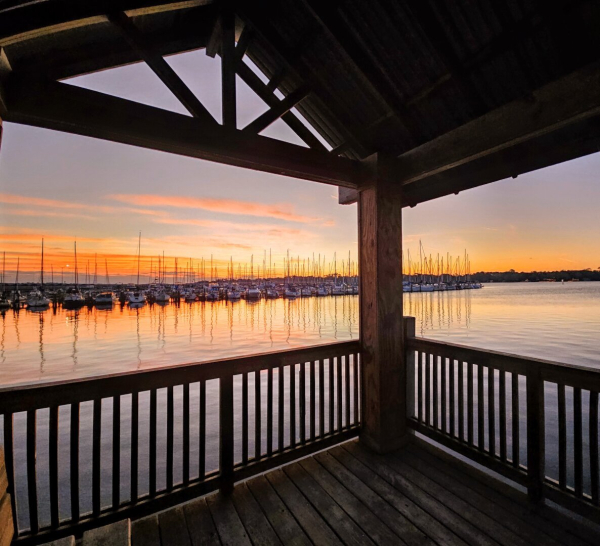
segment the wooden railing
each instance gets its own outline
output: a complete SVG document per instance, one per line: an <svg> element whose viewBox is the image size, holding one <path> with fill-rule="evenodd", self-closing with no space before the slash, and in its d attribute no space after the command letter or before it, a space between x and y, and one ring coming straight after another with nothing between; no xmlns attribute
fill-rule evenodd
<svg viewBox="0 0 600 546"><path fill-rule="evenodd" d="M406 337L408 390L407 405L409 426L420 433L469 458L527 487L531 500L538 501L545 497L596 519L599 514L598 395L600 389L600 370L551 362L414 337Z"/></svg>
<svg viewBox="0 0 600 546"><path fill-rule="evenodd" d="M218 361L31 386L0 389L0 412L3 416L3 432L9 495L12 499L15 536L24 543L59 537L126 517L139 516L171 506L217 488L231 489L234 482L356 435L360 421L359 342L346 342L307 348Z"/></svg>

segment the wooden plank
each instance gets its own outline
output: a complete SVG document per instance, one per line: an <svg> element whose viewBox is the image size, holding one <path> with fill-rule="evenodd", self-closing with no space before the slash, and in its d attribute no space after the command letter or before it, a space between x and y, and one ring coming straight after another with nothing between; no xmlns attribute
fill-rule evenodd
<svg viewBox="0 0 600 546"><path fill-rule="evenodd" d="M226 2L222 10L220 19L221 41L221 74L222 96L222 118L224 127L232 128L236 129L237 119L236 96L236 83L235 79L236 75L235 30L235 15Z"/></svg>
<svg viewBox="0 0 600 546"><path fill-rule="evenodd" d="M267 374L267 456L271 456L273 452L273 368L269 368Z"/></svg>
<svg viewBox="0 0 600 546"><path fill-rule="evenodd" d="M464 418L465 411L464 400L464 364L462 360L459 360L458 363L458 437L460 441L465 441Z"/></svg>
<svg viewBox="0 0 600 546"><path fill-rule="evenodd" d="M12 521L13 532L9 533L14 536L18 535L18 522L14 515L17 514L17 506L15 490L14 446L14 417L12 413L5 413L3 417L3 427L4 429L3 444L4 464L6 473L7 487L7 492L10 496L11 506L13 516Z"/></svg>
<svg viewBox="0 0 600 546"><path fill-rule="evenodd" d="M343 428L343 385L342 366L342 362L343 356L336 356L336 399L337 427L336 429L339 433Z"/></svg>
<svg viewBox="0 0 600 546"><path fill-rule="evenodd" d="M232 128L206 123L199 119L58 82L37 83L13 81L7 85L7 103L9 110L4 120L19 123L93 137L241 167L335 185L355 188L364 180L364 166L354 160L333 156L328 153L257 135L250 135ZM45 101L39 101L38 96L44 96Z"/></svg>
<svg viewBox="0 0 600 546"><path fill-rule="evenodd" d="M359 372L359 354L355 353L353 357L353 383L354 405L354 419L353 424L358 425L360 417L359 416L359 405L360 407L359 388L360 379Z"/></svg>
<svg viewBox="0 0 600 546"><path fill-rule="evenodd" d="M511 398L512 408L511 412L512 418L512 463L515 468L519 468L520 464L520 418L519 395L519 375L515 372L511 372Z"/></svg>
<svg viewBox="0 0 600 546"><path fill-rule="evenodd" d="M206 500L222 544L225 546L251 546L252 543L249 538L245 528L237 513L232 501L231 496L220 494L207 496Z"/></svg>
<svg viewBox="0 0 600 546"><path fill-rule="evenodd" d="M131 523L131 542L132 546L161 546L159 523L157 514L146 517L137 520Z"/></svg>
<svg viewBox="0 0 600 546"><path fill-rule="evenodd" d="M242 376L242 462L244 465L248 463L248 393L248 373L243 373Z"/></svg>
<svg viewBox="0 0 600 546"><path fill-rule="evenodd" d="M144 61L180 102L194 117L201 119L207 123L217 125L213 117L160 54L156 52L152 46L127 15L123 12L110 12L108 18L113 25L120 30L124 37Z"/></svg>
<svg viewBox="0 0 600 546"><path fill-rule="evenodd" d="M432 356L428 353L424 353L425 387L425 424L428 426L432 426L431 413L431 401L432 393L431 395L433 377L432 379L433 370L434 366L432 366ZM437 398L437 392L434 392L432 397Z"/></svg>
<svg viewBox="0 0 600 546"><path fill-rule="evenodd" d="M455 436L455 406L456 402L455 397L455 374L454 359L449 357L449 425L449 433L451 436Z"/></svg>
<svg viewBox="0 0 600 546"><path fill-rule="evenodd" d="M350 355L345 355L344 358L345 362L344 371L344 380L345 392L344 396L345 406L345 427L349 429L350 423L350 366L349 362L350 358Z"/></svg>
<svg viewBox="0 0 600 546"><path fill-rule="evenodd" d="M332 357L328 359L328 387L329 385L328 394L328 416L329 426L328 433L331 434L335 431L335 412L334 410L335 406L334 387L335 389L334 364L334 358Z"/></svg>
<svg viewBox="0 0 600 546"><path fill-rule="evenodd" d="M309 482L313 479L346 514L336 508L335 513L341 513L341 518L349 523L353 522L360 527L365 537L377 544L405 544L398 535L394 534L388 526L373 513L368 505L362 502L336 479L325 467L321 465L313 458L308 458L300 461L299 465L306 472L298 479ZM352 540L360 542L360 531L353 527L346 525L348 533ZM318 491L318 499L327 497ZM334 505L334 503L320 501L323 504ZM311 483L311 491L318 489ZM295 469L291 467L290 472L295 473ZM327 522L332 522L326 515ZM338 534L344 538L339 531Z"/></svg>
<svg viewBox="0 0 600 546"><path fill-rule="evenodd" d="M79 494L79 449L80 427L80 403L75 404L71 404L70 423L70 456L69 460L70 480L70 494L71 518L73 523L77 523L80 517Z"/></svg>
<svg viewBox="0 0 600 546"><path fill-rule="evenodd" d="M416 359L417 377L417 386L418 390L417 399L417 417L419 422L422 423L423 421L423 362L422 364L423 357L423 353L417 351L415 361Z"/></svg>
<svg viewBox="0 0 600 546"><path fill-rule="evenodd" d="M220 546L221 543L209 509L205 498L201 497L183 505L184 514L192 546Z"/></svg>
<svg viewBox="0 0 600 546"><path fill-rule="evenodd" d="M296 364L289 365L289 424L290 446L294 447L296 444L296 376L295 378L296 370Z"/></svg>
<svg viewBox="0 0 600 546"><path fill-rule="evenodd" d="M347 450L364 464L370 468L424 510L433 516L441 523L466 542L472 544L497 546L496 542L491 539L477 527L449 508L434 495L418 486L406 477L404 469L398 471L389 457L385 457L366 452L363 448L356 444L350 443L343 446Z"/></svg>
<svg viewBox="0 0 600 546"><path fill-rule="evenodd" d="M319 377L319 436L322 437L325 435L325 376L324 372L325 364L323 360L319 360L321 361L317 361L319 369L318 373Z"/></svg>
<svg viewBox="0 0 600 546"><path fill-rule="evenodd" d="M533 502L540 502L543 496L543 485L545 477L545 444L544 425L545 421L544 394L544 383L540 376L539 370L532 369L527 372L527 460L528 482L528 495Z"/></svg>
<svg viewBox="0 0 600 546"><path fill-rule="evenodd" d="M227 493L231 491L233 487L234 455L234 412L233 373L230 366L224 372L224 376L220 379L219 390L219 466L221 481L221 491ZM259 377L255 377L255 382L260 384Z"/></svg>
<svg viewBox="0 0 600 546"><path fill-rule="evenodd" d="M0 493L0 546L10 546L13 542L12 540L15 535L14 530L14 525L13 521L14 519L12 511L10 495L6 494Z"/></svg>
<svg viewBox="0 0 600 546"><path fill-rule="evenodd" d="M500 457L503 462L507 462L507 443L506 439L507 435L506 418L506 372L501 370L499 372L499 423Z"/></svg>
<svg viewBox="0 0 600 546"><path fill-rule="evenodd" d="M316 435L316 400L315 369L315 362L310 360L309 378L310 382L309 401L310 414L309 419L310 426L309 433L310 440L314 442Z"/></svg>
<svg viewBox="0 0 600 546"><path fill-rule="evenodd" d="M442 356L441 358L437 355L433 355L433 359L435 364L434 369L436 365L437 367L438 359L440 360L441 374L441 428L444 433L448 433L448 419L447 396L447 377L446 358ZM434 396L438 394L435 392Z"/></svg>
<svg viewBox="0 0 600 546"><path fill-rule="evenodd" d="M299 368L299 425L300 443L306 443L306 418L307 414L306 407L306 363L301 361Z"/></svg>
<svg viewBox="0 0 600 546"><path fill-rule="evenodd" d="M312 543L303 531L294 517L285 505L264 476L260 476L247 482L247 486L258 503L261 507L270 524L277 534L283 544L295 544L299 546L308 546Z"/></svg>
<svg viewBox="0 0 600 546"><path fill-rule="evenodd" d="M484 394L483 367L481 364L477 364L477 393L478 391L477 401L478 434L478 439L477 446L480 451L485 451L485 424L484 409L485 405Z"/></svg>
<svg viewBox="0 0 600 546"><path fill-rule="evenodd" d="M474 397L473 370L474 364L470 362L467 362L467 436L468 446L474 446Z"/></svg>
<svg viewBox="0 0 600 546"><path fill-rule="evenodd" d="M561 489L566 489L567 485L567 437L566 414L566 407L565 384L558 384L557 388L558 404L558 445L559 451L558 455L559 471L559 485Z"/></svg>
<svg viewBox="0 0 600 546"><path fill-rule="evenodd" d="M256 371L254 375L255 397L254 419L255 421L255 453L254 455L256 459L260 459L262 454L262 429L261 425L262 411L261 386L261 371Z"/></svg>
<svg viewBox="0 0 600 546"><path fill-rule="evenodd" d="M189 383L183 384L183 419L182 458L182 464L183 484L186 485L189 483L190 473L190 387Z"/></svg>
<svg viewBox="0 0 600 546"><path fill-rule="evenodd" d="M489 452L491 456L496 456L496 451L495 443L496 438L495 413L495 374L494 369L490 366L487 367L488 379L488 436Z"/></svg>
<svg viewBox="0 0 600 546"><path fill-rule="evenodd" d="M166 417L167 421L166 446L166 487L167 491L171 491L173 488L173 477L174 455L174 389L172 385L167 388L167 413Z"/></svg>
<svg viewBox="0 0 600 546"><path fill-rule="evenodd" d="M150 394L149 423L149 491L150 497L155 496L157 491L156 480L157 452L157 393L156 389L151 389Z"/></svg>
<svg viewBox="0 0 600 546"><path fill-rule="evenodd" d="M282 470L276 470L267 474L266 476L270 484L285 504L305 533L314 544L326 546L329 545L339 545L343 544L340 540L315 509Z"/></svg>
<svg viewBox="0 0 600 546"><path fill-rule="evenodd" d="M124 519L100 527L96 527L86 531L84 531L81 546L103 546L107 545L116 546L129 546L131 542L131 523L129 519Z"/></svg>
<svg viewBox="0 0 600 546"><path fill-rule="evenodd" d="M247 125L243 131L249 134L258 134L263 131L306 98L310 93L310 88L303 86L292 92L279 102Z"/></svg>
<svg viewBox="0 0 600 546"><path fill-rule="evenodd" d="M131 396L131 471L130 475L131 483L130 493L132 505L136 503L138 498L138 475L139 453L139 396L137 392L133 392Z"/></svg>
<svg viewBox="0 0 600 546"><path fill-rule="evenodd" d="M59 514L58 473L58 438L59 416L59 406L52 406L49 410L49 465L50 499L51 527L58 528L60 520ZM0 490L0 497L3 495Z"/></svg>
<svg viewBox="0 0 600 546"><path fill-rule="evenodd" d="M120 396L115 396L113 399L113 414L112 447L112 503L113 509L118 509L120 502L120 478L121 470L120 466L121 450L121 411Z"/></svg>
<svg viewBox="0 0 600 546"><path fill-rule="evenodd" d="M232 494L231 498L238 514L253 544L274 544L272 545L282 544L277 535L250 491L246 483L237 484Z"/></svg>
<svg viewBox="0 0 600 546"><path fill-rule="evenodd" d="M331 456L349 472L342 474L347 483L352 483L354 491L361 491L361 498L369 499L369 505L377 508L377 512L386 517L386 522L406 543L411 545L436 543L456 546L467 544L443 525L430 514L417 505L342 447L337 447L328 451L327 455ZM393 508L390 512L388 507L373 499L373 494L380 497ZM360 480L374 493L370 493L358 484L355 480ZM318 455L319 459L327 457ZM349 476L356 476L354 480Z"/></svg>
<svg viewBox="0 0 600 546"><path fill-rule="evenodd" d="M94 517L99 517L101 509L101 434L102 412L102 399L97 398L93 402L92 444L92 513Z"/></svg>
<svg viewBox="0 0 600 546"><path fill-rule="evenodd" d="M199 386L199 475L202 480L206 474L206 385L205 381L200 381Z"/></svg>
<svg viewBox="0 0 600 546"><path fill-rule="evenodd" d="M574 463L574 487L576 496L581 497L583 493L583 432L582 399L582 393L580 387L573 389L573 419Z"/></svg>
<svg viewBox="0 0 600 546"><path fill-rule="evenodd" d="M285 417L284 412L284 367L279 365L278 370L278 451L282 452L284 448L284 421Z"/></svg>
<svg viewBox="0 0 600 546"><path fill-rule="evenodd" d="M524 520L516 517L503 507L503 503L498 504L487 494L481 494L476 485L473 487L474 480L462 475L458 476L449 465L439 464L438 460L413 446L409 446L407 450L400 455L401 459L422 474L427 476L443 487L499 523L517 536L512 537L514 544L531 544L542 543L554 546L561 544L550 535L542 533ZM497 540L497 536L492 537Z"/></svg>
<svg viewBox="0 0 600 546"><path fill-rule="evenodd" d="M183 506L178 506L165 511L158 514L159 525L161 541L163 545L174 544L178 546L191 546L191 542L185 517Z"/></svg>
<svg viewBox="0 0 600 546"><path fill-rule="evenodd" d="M600 475L599 468L600 464L599 455L598 426L598 392L591 391L589 401L589 446L590 468L590 477L592 502L598 506L600 503L599 489L600 485Z"/></svg>
<svg viewBox="0 0 600 546"><path fill-rule="evenodd" d="M38 510L37 485L37 468L36 464L37 450L37 414L36 410L29 410L27 413L26 445L27 449L26 461L27 471L28 497L28 504L29 520L31 532L35 535L39 531Z"/></svg>

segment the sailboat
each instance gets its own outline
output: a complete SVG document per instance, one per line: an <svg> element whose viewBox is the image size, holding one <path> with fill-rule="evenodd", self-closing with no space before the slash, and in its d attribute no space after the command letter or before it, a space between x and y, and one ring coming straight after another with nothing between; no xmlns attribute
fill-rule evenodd
<svg viewBox="0 0 600 546"><path fill-rule="evenodd" d="M27 304L28 308L43 308L49 306L50 302L49 298L44 295L44 280L43 276L44 270L43 262L44 254L44 240L42 239L41 266L41 286L32 290L27 297Z"/></svg>
<svg viewBox="0 0 600 546"><path fill-rule="evenodd" d="M137 273L137 279L136 290L129 292L128 297L128 303L131 305L143 305L146 301L146 297L144 293L139 288L140 263L141 249L141 233L140 231L138 242L138 250Z"/></svg>
<svg viewBox="0 0 600 546"><path fill-rule="evenodd" d="M13 301L9 297L9 295L6 289L5 270L5 257L6 259L5 252L3 254L3 259L2 282L2 292L0 295L0 309L7 309L11 307Z"/></svg>
<svg viewBox="0 0 600 546"><path fill-rule="evenodd" d="M63 302L63 308L68 309L78 309L82 307L85 303L85 298L81 292L79 288L78 277L78 268L76 246L76 242L74 242L74 261L75 259L74 268L74 280L75 282L74 287L67 289Z"/></svg>

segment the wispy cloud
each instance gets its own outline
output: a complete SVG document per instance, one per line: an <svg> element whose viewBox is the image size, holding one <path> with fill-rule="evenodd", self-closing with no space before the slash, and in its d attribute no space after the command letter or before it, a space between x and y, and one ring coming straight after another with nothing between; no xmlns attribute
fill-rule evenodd
<svg viewBox="0 0 600 546"><path fill-rule="evenodd" d="M155 206L205 210L213 212L271 218L300 223L313 223L322 219L314 217L295 213L293 206L286 204L280 204L272 205L240 200L226 199L200 198L146 194L110 194L107 198L124 203L140 206Z"/></svg>

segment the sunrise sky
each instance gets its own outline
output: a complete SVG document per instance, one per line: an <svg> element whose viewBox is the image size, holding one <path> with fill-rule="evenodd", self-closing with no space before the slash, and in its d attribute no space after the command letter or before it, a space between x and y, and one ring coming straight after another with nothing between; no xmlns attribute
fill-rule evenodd
<svg viewBox="0 0 600 546"><path fill-rule="evenodd" d="M0 156L0 251L6 251L7 280L13 282L17 256L21 259L21 281L38 280L40 241L45 238L47 275L53 266L56 281L65 270L65 282L71 278L73 240L77 240L80 274L97 253L99 281L104 279L106 257L111 280L129 280L135 269L138 233L142 232L142 274L148 279L150 257L165 253L170 272L176 256L181 270L189 258L209 261L212 254L222 276L231 256L235 264L254 262L262 267L263 253L270 249L279 274L287 251L304 259L320 253L329 265L337 252L338 261L357 254L356 206L338 206L337 188L88 138L6 123ZM600 228L597 211L600 204L600 155L596 154L569 163L450 196L404 211L405 246L416 257L421 239L427 253L458 256L468 249L472 270L532 270L600 268ZM140 64L73 79L69 83L183 113L187 113L147 66ZM200 51L168 58L171 65L216 118L220 120L220 64ZM238 79L238 127L243 127L268 108ZM262 134L296 143L300 142L281 120Z"/></svg>

